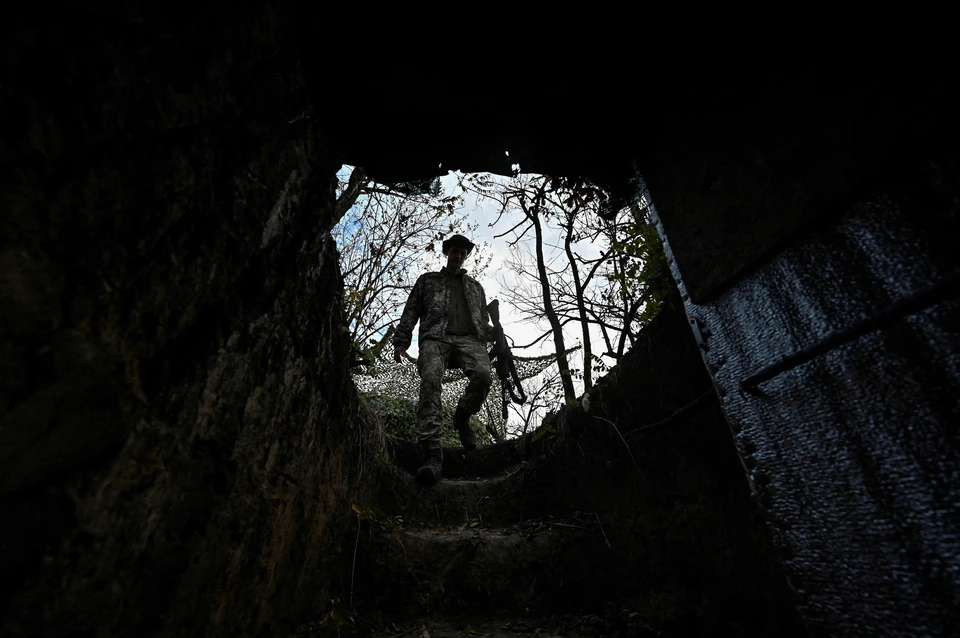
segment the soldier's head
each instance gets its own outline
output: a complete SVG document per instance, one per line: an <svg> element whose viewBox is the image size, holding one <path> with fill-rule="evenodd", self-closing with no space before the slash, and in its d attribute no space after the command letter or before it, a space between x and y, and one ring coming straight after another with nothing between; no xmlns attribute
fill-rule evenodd
<svg viewBox="0 0 960 638"><path fill-rule="evenodd" d="M466 258L473 249L474 245L469 239L462 235L456 234L443 241L442 246L442 252L447 258L447 269L455 272L461 269Z"/></svg>

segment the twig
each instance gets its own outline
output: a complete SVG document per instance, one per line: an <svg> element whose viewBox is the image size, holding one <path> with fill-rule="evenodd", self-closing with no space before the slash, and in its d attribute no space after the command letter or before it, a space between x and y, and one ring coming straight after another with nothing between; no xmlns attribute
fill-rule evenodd
<svg viewBox="0 0 960 638"><path fill-rule="evenodd" d="M400 638L413 632L422 629L425 625L419 624L407 630L397 634L391 636L388 638Z"/></svg>
<svg viewBox="0 0 960 638"><path fill-rule="evenodd" d="M593 417L595 418L604 421L610 424L621 439L638 473L642 475L643 474L636 461L631 449L617 427L616 424L608 420L598 416Z"/></svg>
<svg viewBox="0 0 960 638"><path fill-rule="evenodd" d="M569 524L559 523L553 523L554 526L566 527L579 529L586 530L587 528L582 526Z"/></svg>
<svg viewBox="0 0 960 638"><path fill-rule="evenodd" d="M358 528L353 556L351 575L350 596L350 607L353 608L353 603L354 583L356 559L359 542L359 538L361 529L361 521L359 513L357 514Z"/></svg>
<svg viewBox="0 0 960 638"><path fill-rule="evenodd" d="M486 496L481 496L477 501L475 504L475 508L477 512L478 516L478 518L481 524L483 523L481 513L479 509L479 505L484 499L489 498Z"/></svg>
<svg viewBox="0 0 960 638"><path fill-rule="evenodd" d="M628 432L628 436L635 434L649 431L655 429L664 425L675 419L699 403L704 399L714 393L711 387L693 400L675 411L668 416L660 420Z"/></svg>
<svg viewBox="0 0 960 638"><path fill-rule="evenodd" d="M363 458L363 436L361 433L358 437L359 457L359 466L358 483L362 480L364 467Z"/></svg>
<svg viewBox="0 0 960 638"><path fill-rule="evenodd" d="M601 522L597 513L595 511L594 516L595 516L602 533L605 541L609 549L613 549L606 535Z"/></svg>
<svg viewBox="0 0 960 638"><path fill-rule="evenodd" d="M409 557L405 549L405 547L401 540L395 534L394 537L400 545L402 550L403 550L405 556L409 561Z"/></svg>

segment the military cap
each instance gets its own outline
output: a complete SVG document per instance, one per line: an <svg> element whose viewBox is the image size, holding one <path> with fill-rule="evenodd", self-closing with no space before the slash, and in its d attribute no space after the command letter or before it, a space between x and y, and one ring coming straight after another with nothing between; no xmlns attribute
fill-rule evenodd
<svg viewBox="0 0 960 638"><path fill-rule="evenodd" d="M472 251L474 244L465 236L459 234L455 234L442 242L442 251L445 256L447 254L451 246L456 245L467 247L468 251Z"/></svg>

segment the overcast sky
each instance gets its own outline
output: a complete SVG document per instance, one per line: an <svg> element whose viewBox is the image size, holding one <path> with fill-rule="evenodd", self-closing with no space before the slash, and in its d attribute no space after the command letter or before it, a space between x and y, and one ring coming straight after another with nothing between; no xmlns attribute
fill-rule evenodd
<svg viewBox="0 0 960 638"><path fill-rule="evenodd" d="M505 266L511 255L508 246L509 237L496 237L520 222L519 213L503 217L496 226L490 227L497 219L499 208L496 202L468 192L460 212L466 213L471 223L476 224L477 229L467 235L480 249L471 254L464 266L470 274L477 277L483 286L488 300L500 299L501 322L505 332L515 345L528 344L550 328L545 319L538 326L522 320L521 316L504 297L503 290L504 285L512 285L514 274ZM566 263L566 257L563 252L561 235L559 228L544 226L544 249L548 263L552 259L561 259ZM554 351L552 338L545 338L534 347L523 350L515 350L515 356L532 357ZM567 348L579 345L581 338L579 323L568 323L563 334ZM458 176L452 172L440 180L445 196L457 192ZM491 256L489 266L478 277L476 271L477 252ZM576 252L585 257L595 257L599 250L596 246L580 244L575 247ZM447 262L438 249L435 263L428 266L438 271ZM418 353L417 330L414 330L414 340L407 352L415 358ZM578 350L570 360L571 368L582 368ZM603 351L598 329L594 337L595 351ZM578 395L582 390L582 382L575 379ZM531 251L533 233L526 240ZM510 179L491 175L490 179L505 180ZM342 170L348 176L351 168L345 166Z"/></svg>
<svg viewBox="0 0 960 638"><path fill-rule="evenodd" d="M519 212L510 217L504 216L496 226L490 227L497 219L499 208L496 202L468 193L462 209L478 227L471 238L476 244L485 243L490 246L484 248L491 256L490 265L479 279L485 290L488 301L503 297L503 285L500 280L506 280L507 286L513 282L513 274L504 264L510 257L508 245L509 237L495 238L517 224L520 219ZM550 328L545 319L539 326L525 322L509 303L501 301L500 308L502 325L506 334L517 344L528 344ZM560 228L544 225L544 249L546 260L562 259L564 264L567 258L563 251ZM514 352L519 356L535 356L553 351L553 340L547 337L532 348ZM567 347L577 346L581 340L579 324L570 323L565 326L564 337ZM575 252L586 258L598 256L599 247L582 243L575 245ZM441 180L445 189L452 191L457 182L457 176L451 173ZM582 368L581 361L570 361L573 367ZM599 344L600 337L598 330L593 342ZM502 180L509 179L490 175L491 179ZM528 246L532 249L533 241L531 232ZM464 266L471 271L471 259ZM445 262L437 261L441 267Z"/></svg>

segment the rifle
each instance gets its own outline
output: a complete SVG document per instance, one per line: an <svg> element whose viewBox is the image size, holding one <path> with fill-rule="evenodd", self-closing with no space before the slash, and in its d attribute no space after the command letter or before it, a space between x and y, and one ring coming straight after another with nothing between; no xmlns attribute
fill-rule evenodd
<svg viewBox="0 0 960 638"><path fill-rule="evenodd" d="M502 405L502 417L506 420L508 413L508 393L513 402L520 404L525 402L526 396L522 388L511 350L507 342L500 320L498 300L493 300L487 305L487 310L492 321L494 329L494 344L489 356L491 362L501 383Z"/></svg>

